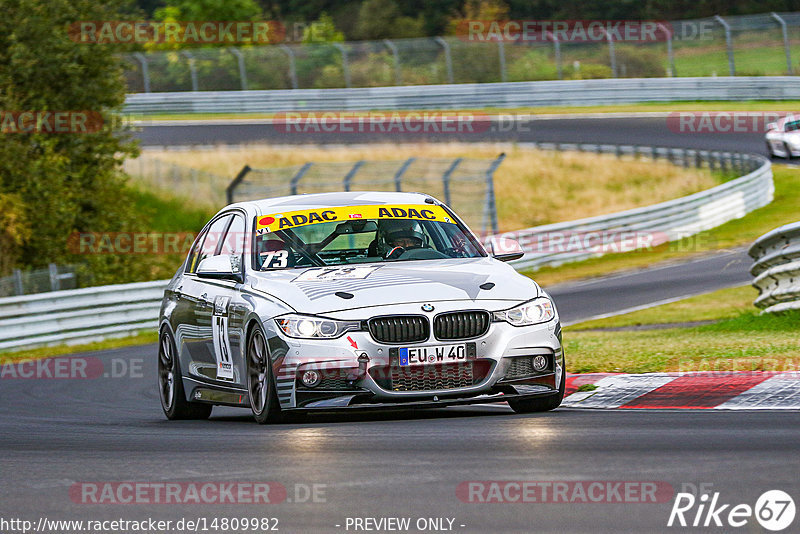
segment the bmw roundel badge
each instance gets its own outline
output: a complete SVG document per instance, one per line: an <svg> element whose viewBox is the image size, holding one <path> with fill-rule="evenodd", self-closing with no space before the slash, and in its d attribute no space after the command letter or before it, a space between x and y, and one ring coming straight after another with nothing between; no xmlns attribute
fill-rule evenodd
<svg viewBox="0 0 800 534"><path fill-rule="evenodd" d="M434 306L432 304L426 303L421 307L424 312L431 312L434 310Z"/></svg>

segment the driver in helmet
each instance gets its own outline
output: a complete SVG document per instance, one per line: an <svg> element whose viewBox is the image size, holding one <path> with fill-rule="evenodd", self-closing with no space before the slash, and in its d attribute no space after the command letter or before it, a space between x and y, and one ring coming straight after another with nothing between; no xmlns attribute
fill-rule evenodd
<svg viewBox="0 0 800 534"><path fill-rule="evenodd" d="M427 244L427 238L423 231L421 224L417 221L411 220L380 220L379 225L377 239L377 249L380 255L388 259L396 259L407 250L425 247Z"/></svg>

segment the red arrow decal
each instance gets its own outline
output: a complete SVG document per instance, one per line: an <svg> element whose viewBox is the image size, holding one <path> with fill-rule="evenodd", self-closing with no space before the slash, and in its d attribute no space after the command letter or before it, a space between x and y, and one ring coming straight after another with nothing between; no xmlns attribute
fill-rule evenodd
<svg viewBox="0 0 800 534"><path fill-rule="evenodd" d="M351 345L354 349L358 349L358 346L356 342L349 336L347 338Z"/></svg>

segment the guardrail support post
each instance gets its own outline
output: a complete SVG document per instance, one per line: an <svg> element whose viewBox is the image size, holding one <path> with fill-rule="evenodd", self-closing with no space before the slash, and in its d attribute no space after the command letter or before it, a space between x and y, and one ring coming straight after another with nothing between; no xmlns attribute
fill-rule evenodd
<svg viewBox="0 0 800 534"><path fill-rule="evenodd" d="M333 46L337 48L341 52L343 64L343 74L346 88L351 88L351 81L348 62L347 51L346 47L340 43L333 43Z"/></svg>
<svg viewBox="0 0 800 534"><path fill-rule="evenodd" d="M442 46L445 54L445 58L447 74L448 83L453 85L454 81L453 68L450 45L441 37L435 37L435 41Z"/></svg>
<svg viewBox="0 0 800 534"><path fill-rule="evenodd" d="M416 159L415 157L410 157L403 163L394 176L395 189L398 193L402 191L402 177L405 173L409 167Z"/></svg>
<svg viewBox="0 0 800 534"><path fill-rule="evenodd" d="M729 66L729 72L730 76L735 76L735 71L734 54L731 31L730 25L721 17L719 15L715 15L714 18L719 24L723 26L725 33L727 51Z"/></svg>
<svg viewBox="0 0 800 534"><path fill-rule="evenodd" d="M60 288L58 273L58 269L55 263L50 263L48 266L49 275L51 290L54 291L58 291Z"/></svg>
<svg viewBox="0 0 800 534"><path fill-rule="evenodd" d="M296 63L295 54L293 49L287 45L282 44L278 47L285 52L289 59L289 74L292 86L292 89L298 89L298 83L296 69Z"/></svg>
<svg viewBox="0 0 800 534"><path fill-rule="evenodd" d="M245 177L252 169L246 164L230 184L226 187L226 198L227 204L231 204L234 202L233 197L234 191L237 186L242 182Z"/></svg>
<svg viewBox="0 0 800 534"><path fill-rule="evenodd" d="M791 60L790 42L789 40L787 24L784 19L774 12L769 13L781 26L787 65L787 75L793 75L793 70Z"/></svg>
<svg viewBox="0 0 800 534"><path fill-rule="evenodd" d="M343 182L344 190L348 193L350 190L350 185L353 178L355 176L359 169L365 162L364 160L359 160L361 161L356 162L344 178Z"/></svg>
<svg viewBox="0 0 800 534"><path fill-rule="evenodd" d="M299 182L309 169L313 166L313 162L306 162L297 173L291 180L290 185L290 190L292 195L297 195L297 187Z"/></svg>
<svg viewBox="0 0 800 534"><path fill-rule="evenodd" d="M233 55L237 58L239 73L240 77L241 89L245 92L248 88L246 70L245 66L244 57L240 50L235 47L230 47L229 49Z"/></svg>
<svg viewBox="0 0 800 534"><path fill-rule="evenodd" d="M549 31L545 31L545 37L549 36L554 45L554 53L557 70L557 76L559 80L563 80L563 75L561 54L560 43L557 37L553 33Z"/></svg>
<svg viewBox="0 0 800 534"><path fill-rule="evenodd" d="M140 62L142 68L143 88L145 93L150 93L151 91L148 64L146 56L139 52L137 52L132 55Z"/></svg>
<svg viewBox="0 0 800 534"><path fill-rule="evenodd" d="M604 29L604 33L606 34L609 50L610 65L613 79L618 77L618 73L616 61L615 48L613 38L609 32Z"/></svg>
<svg viewBox="0 0 800 534"><path fill-rule="evenodd" d="M393 55L394 60L396 84L398 86L402 85L402 73L400 61L398 48L392 41L388 39L384 39L384 44L389 48Z"/></svg>
<svg viewBox="0 0 800 534"><path fill-rule="evenodd" d="M449 206L451 202L450 187L450 179L452 174L460 163L462 162L463 158L456 158L442 175L443 188L445 203Z"/></svg>

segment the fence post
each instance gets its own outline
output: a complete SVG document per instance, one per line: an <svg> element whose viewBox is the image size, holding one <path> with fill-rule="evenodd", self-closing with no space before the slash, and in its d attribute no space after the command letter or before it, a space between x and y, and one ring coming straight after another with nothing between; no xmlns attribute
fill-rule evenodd
<svg viewBox="0 0 800 534"><path fill-rule="evenodd" d="M661 22L656 25L664 32L667 38L667 49L668 57L669 71L668 75L671 77L677 76L675 67L672 36L672 32L665 26Z"/></svg>
<svg viewBox="0 0 800 534"><path fill-rule="evenodd" d="M345 84L347 88L351 88L351 82L348 62L347 51L346 47L340 43L333 43L333 46L337 48L341 52L343 63L343 72Z"/></svg>
<svg viewBox="0 0 800 534"><path fill-rule="evenodd" d="M185 50L179 53L188 59L192 87L192 91L197 92L198 90L198 82L196 66L193 55L188 51Z"/></svg>
<svg viewBox="0 0 800 534"><path fill-rule="evenodd" d="M793 75L793 70L791 60L790 44L787 25L784 19L774 12L769 13L781 26L785 52L787 65L787 75Z"/></svg>
<svg viewBox="0 0 800 534"><path fill-rule="evenodd" d="M401 68L398 48L392 41L388 39L384 39L384 43L391 51L393 55L395 66L395 76L396 80L395 82L397 86L402 85L402 73Z"/></svg>
<svg viewBox="0 0 800 534"><path fill-rule="evenodd" d="M15 290L16 295L24 295L24 289L21 270L17 269L13 269L13 274Z"/></svg>
<svg viewBox="0 0 800 534"><path fill-rule="evenodd" d="M51 290L54 291L58 291L60 288L58 273L58 269L55 263L49 263L48 268Z"/></svg>
<svg viewBox="0 0 800 534"><path fill-rule="evenodd" d="M501 153L491 164L486 173L486 178L487 186L485 215L484 220L488 217L491 227L492 234L498 234L498 224L494 186L493 175L506 156L505 153Z"/></svg>
<svg viewBox="0 0 800 534"><path fill-rule="evenodd" d="M507 81L506 62L505 51L503 42L502 37L498 41L498 49L500 69L501 81L505 82Z"/></svg>
<svg viewBox="0 0 800 534"><path fill-rule="evenodd" d="M226 198L227 204L233 204L233 194L235 189L243 180L246 175L250 172L251 168L246 164L230 184L226 187Z"/></svg>
<svg viewBox="0 0 800 534"><path fill-rule="evenodd" d="M359 169L365 162L364 160L360 160L354 164L354 165L344 178L343 183L345 191L350 192L350 185L353 178L355 176Z"/></svg>
<svg viewBox="0 0 800 534"><path fill-rule="evenodd" d="M146 56L139 52L137 52L132 55L138 59L142 67L143 87L145 93L150 93L151 91L148 64Z"/></svg>
<svg viewBox="0 0 800 534"><path fill-rule="evenodd" d="M291 179L290 186L290 190L292 195L297 195L297 186L299 182L309 169L313 166L313 162L306 162L301 168L295 176Z"/></svg>
<svg viewBox="0 0 800 534"><path fill-rule="evenodd" d="M394 177L395 188L397 192L402 192L402 177L405 173L408 168L416 159L415 157L410 157L404 162L395 174Z"/></svg>
<svg viewBox="0 0 800 534"><path fill-rule="evenodd" d="M714 18L719 24L723 26L725 33L727 52L728 56L729 68L729 72L730 76L735 76L735 70L734 55L730 25L721 17L719 15L715 15Z"/></svg>
<svg viewBox="0 0 800 534"><path fill-rule="evenodd" d="M284 44L282 44L278 47L286 53L289 59L289 73L293 89L298 89L298 83L297 78L296 67L295 54L292 48Z"/></svg>
<svg viewBox="0 0 800 534"><path fill-rule="evenodd" d="M448 82L450 84L454 84L453 67L450 46L442 37L434 37L435 41L443 47L445 55L446 66Z"/></svg>
<svg viewBox="0 0 800 534"><path fill-rule="evenodd" d="M563 80L563 75L561 55L560 44L558 38L552 33L546 30L545 35L549 35L554 45L554 50L555 60L557 68L557 76L559 80Z"/></svg>
<svg viewBox="0 0 800 534"><path fill-rule="evenodd" d="M445 202L449 207L451 203L450 186L450 179L452 174L460 163L462 162L463 158L456 158L442 175L443 189Z"/></svg>
<svg viewBox="0 0 800 534"><path fill-rule="evenodd" d="M239 71L241 87L243 91L247 91L247 78L244 57L240 50L235 47L230 47L229 49L233 55L237 58L237 60Z"/></svg>
<svg viewBox="0 0 800 534"><path fill-rule="evenodd" d="M613 78L617 78L618 74L616 60L614 43L613 38L609 32L604 29L608 43L609 50L610 64L611 69Z"/></svg>

